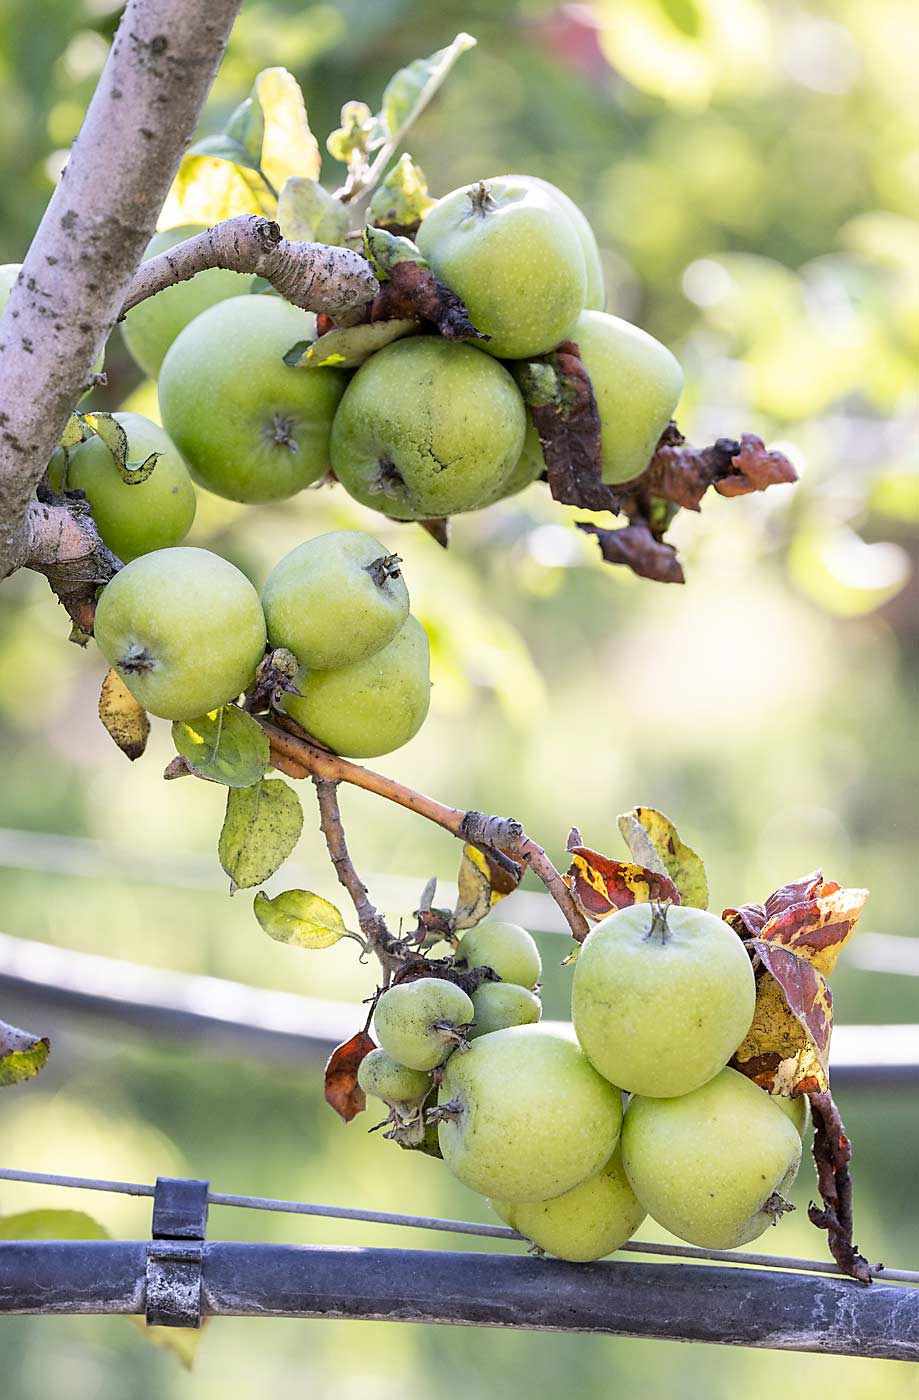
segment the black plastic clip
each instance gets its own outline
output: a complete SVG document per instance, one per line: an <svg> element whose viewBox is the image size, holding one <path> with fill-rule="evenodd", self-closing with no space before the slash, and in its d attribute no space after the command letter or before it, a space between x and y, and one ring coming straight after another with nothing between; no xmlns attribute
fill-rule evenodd
<svg viewBox="0 0 919 1400"><path fill-rule="evenodd" d="M146 1321L152 1325L192 1328L200 1327L203 1248L206 1233L209 1181L159 1177L156 1183L153 1212L152 1240L147 1249L146 1285Z"/></svg>

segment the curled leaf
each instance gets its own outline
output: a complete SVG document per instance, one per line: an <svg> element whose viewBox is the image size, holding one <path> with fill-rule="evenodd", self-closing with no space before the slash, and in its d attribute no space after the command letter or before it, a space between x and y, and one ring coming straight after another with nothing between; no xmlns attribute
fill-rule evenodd
<svg viewBox="0 0 919 1400"><path fill-rule="evenodd" d="M681 839L674 825L663 813L651 808L637 807L618 818L619 829L634 860L647 868L670 876L679 891L681 904L704 909L708 903L708 887L703 863L698 854Z"/></svg>
<svg viewBox="0 0 919 1400"><path fill-rule="evenodd" d="M47 1061L50 1051L50 1040L46 1037L37 1037L26 1031L16 1028L0 1020L0 1087L17 1084L38 1074Z"/></svg>
<svg viewBox="0 0 919 1400"><path fill-rule="evenodd" d="M753 1022L730 1064L773 1095L793 1095L825 1091L829 1083L829 1050L832 1027L832 995L824 976L805 958L758 938L751 944L763 964L757 979L756 1005Z"/></svg>
<svg viewBox="0 0 919 1400"><path fill-rule="evenodd" d="M417 229L425 215L435 202L429 197L427 183L423 172L406 152L380 184L374 194L368 210L368 220L370 224L394 234L411 236Z"/></svg>
<svg viewBox="0 0 919 1400"><path fill-rule="evenodd" d="M578 528L597 537L603 559L610 564L623 564L639 576L663 583L685 583L685 576L674 547L657 539L647 525L639 523L615 529L603 529L589 522L576 522Z"/></svg>
<svg viewBox="0 0 919 1400"><path fill-rule="evenodd" d="M680 895L676 886L668 876L632 863L613 860L583 846L576 846L571 849L572 862L564 879L581 911L587 919L598 920L617 910L638 903L653 901L669 901L680 904Z"/></svg>
<svg viewBox="0 0 919 1400"><path fill-rule="evenodd" d="M338 908L312 892L296 889L282 892L271 900L262 891L256 894L253 906L255 915L262 929L276 941L313 950L323 949L335 945L348 931Z"/></svg>
<svg viewBox="0 0 919 1400"><path fill-rule="evenodd" d="M104 679L101 689L98 708L100 721L117 746L133 762L144 753L150 731L149 717L144 709L134 697L114 669L110 669Z"/></svg>
<svg viewBox="0 0 919 1400"><path fill-rule="evenodd" d="M599 411L591 382L576 342L566 341L548 355L532 361L523 361L514 366L514 374L539 436L552 497L557 501L591 510L620 510L621 495L601 480L601 428Z"/></svg>
<svg viewBox="0 0 919 1400"><path fill-rule="evenodd" d="M260 169L275 191L279 191L291 175L318 179L321 161L318 144L310 128L302 92L296 78L284 67L276 66L262 70L255 79L252 96L257 100L264 115L264 135L261 154Z"/></svg>
<svg viewBox="0 0 919 1400"><path fill-rule="evenodd" d="M429 269L429 265L414 242L410 238L394 234L384 229L369 225L364 228L362 235L363 250L374 274L380 282L384 282L390 278L398 265L408 262L422 269Z"/></svg>
<svg viewBox="0 0 919 1400"><path fill-rule="evenodd" d="M344 369L356 368L365 362L374 353L393 341L418 332L422 326L417 319L402 318L361 324L352 327L332 329L311 342L298 342L284 357L285 363L292 368L321 368L329 366Z"/></svg>
<svg viewBox="0 0 919 1400"><path fill-rule="evenodd" d="M459 57L476 45L476 40L468 33L459 33L450 45L424 58L416 60L396 72L384 88L380 116L391 138L396 141L417 118L430 101Z"/></svg>
<svg viewBox="0 0 919 1400"><path fill-rule="evenodd" d="M490 337L479 332L472 323L464 302L438 279L419 254L413 258L407 251L414 247L407 239L395 238L381 230L372 230L374 234L384 236L392 241L387 247L387 257L392 259L371 307L371 322L405 319L419 319L431 322L445 339L460 341L472 339L486 340ZM392 245L407 245L403 249Z"/></svg>
<svg viewBox="0 0 919 1400"><path fill-rule="evenodd" d="M458 897L452 925L456 929L468 929L481 921L494 905L517 887L522 876L522 869L513 862L509 862L513 869L508 868L475 846L464 844L458 876Z"/></svg>
<svg viewBox="0 0 919 1400"><path fill-rule="evenodd" d="M262 727L249 715L235 705L227 705L192 720L173 722L172 735L178 754L185 760L188 771L196 776L234 788L250 788L261 779L270 763L270 743Z"/></svg>
<svg viewBox="0 0 919 1400"><path fill-rule="evenodd" d="M127 435L123 427L111 414L99 412L81 415L85 425L100 437L111 454L123 482L130 485L142 483L150 477L161 454L154 452L140 462L132 464L128 462L129 445Z"/></svg>
<svg viewBox="0 0 919 1400"><path fill-rule="evenodd" d="M386 135L385 125L380 116L373 115L367 103L351 100L342 105L340 116L340 127L332 131L327 139L326 148L333 158L352 167L365 164L367 155L383 145Z"/></svg>
<svg viewBox="0 0 919 1400"><path fill-rule="evenodd" d="M348 1123L366 1107L366 1097L358 1082L357 1076L360 1063L371 1051L377 1048L374 1041L366 1031L361 1031L333 1051L325 1067L324 1090L326 1102Z"/></svg>
<svg viewBox="0 0 919 1400"><path fill-rule="evenodd" d="M768 451L760 438L752 434L742 434L740 449L731 459L730 470L724 477L714 483L716 491L725 496L736 496L767 489L771 485L793 483L798 480L798 475L793 465L783 453L776 451Z"/></svg>
<svg viewBox="0 0 919 1400"><path fill-rule="evenodd" d="M263 779L253 786L229 788L226 813L218 844L220 861L231 881L231 892L263 883L277 870L294 848L301 832L303 819L302 809L297 794L282 779Z"/></svg>

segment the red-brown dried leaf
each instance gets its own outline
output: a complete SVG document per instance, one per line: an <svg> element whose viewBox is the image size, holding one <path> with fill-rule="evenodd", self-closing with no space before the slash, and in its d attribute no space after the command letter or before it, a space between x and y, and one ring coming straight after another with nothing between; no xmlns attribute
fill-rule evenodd
<svg viewBox="0 0 919 1400"><path fill-rule="evenodd" d="M783 453L776 451L767 451L762 440L754 434L742 434L740 449L731 459L729 473L715 482L715 490L727 498L765 490L771 485L797 482L798 475L793 465Z"/></svg>
<svg viewBox="0 0 919 1400"><path fill-rule="evenodd" d="M442 337L454 341L485 340L491 338L477 330L472 323L464 302L437 278L431 268L409 259L392 264L371 306L370 321L410 318L419 318L433 323Z"/></svg>
<svg viewBox="0 0 919 1400"><path fill-rule="evenodd" d="M667 901L680 904L679 892L670 878L633 863L613 860L584 846L571 847L572 863L564 878L582 912L587 918L597 920L616 910L638 903L652 901Z"/></svg>
<svg viewBox="0 0 919 1400"><path fill-rule="evenodd" d="M449 517L422 519L417 522L442 548L447 549L449 545Z"/></svg>
<svg viewBox="0 0 919 1400"><path fill-rule="evenodd" d="M767 921L766 911L763 905L756 903L747 903L736 909L730 908L723 910L722 917L742 939L751 939L759 937Z"/></svg>
<svg viewBox="0 0 919 1400"><path fill-rule="evenodd" d="M366 1097L358 1082L357 1076L360 1063L377 1046L369 1034L363 1030L334 1049L325 1067L324 1088L326 1102L342 1117L345 1122L349 1122L366 1107Z"/></svg>
<svg viewBox="0 0 919 1400"><path fill-rule="evenodd" d="M602 482L600 415L592 385L576 341L561 342L556 350L538 360L522 363L515 368L515 375L540 438L551 495L559 502L593 510L608 510L618 513L622 505L622 493Z"/></svg>
<svg viewBox="0 0 919 1400"><path fill-rule="evenodd" d="M577 522L577 528L596 537L604 560L612 564L624 564L639 576L664 583L683 584L685 576L674 547L656 539L647 524L638 523L616 529L604 529L589 522Z"/></svg>
<svg viewBox="0 0 919 1400"><path fill-rule="evenodd" d="M703 448L695 448L687 443L672 422L662 435L651 461L637 483L650 494L691 510L698 511L703 497L711 485L731 472L732 457L740 450L740 443L732 439L718 439L713 445Z"/></svg>

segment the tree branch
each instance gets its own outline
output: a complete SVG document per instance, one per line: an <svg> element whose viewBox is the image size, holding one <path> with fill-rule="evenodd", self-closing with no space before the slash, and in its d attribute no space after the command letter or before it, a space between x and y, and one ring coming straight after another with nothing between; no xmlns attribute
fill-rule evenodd
<svg viewBox="0 0 919 1400"><path fill-rule="evenodd" d="M56 494L42 493L48 497L31 501L27 507L24 525L25 538L24 565L44 575L80 633L85 637L92 634L98 588L108 582L122 566L121 561L108 549L99 536L90 507L81 493Z"/></svg>
<svg viewBox="0 0 919 1400"><path fill-rule="evenodd" d="M809 1094L814 1127L813 1154L817 1170L818 1186L823 1202L823 1210L811 1203L807 1211L811 1223L827 1232L830 1252L843 1272L865 1283L871 1283L873 1270L853 1242L852 1184L849 1169L851 1147L831 1092Z"/></svg>
<svg viewBox="0 0 919 1400"><path fill-rule="evenodd" d="M33 541L27 514L28 503L116 319L221 60L241 0L128 0L105 66L68 163L50 201L0 323L0 579L27 561Z"/></svg>
<svg viewBox="0 0 919 1400"><path fill-rule="evenodd" d="M324 312L333 317L338 325L349 325L360 319L364 308L375 296L380 287L366 259L351 250L314 243L291 242L283 238L278 224L258 215L241 215L222 222L143 263L131 283L119 319L134 306L164 289L213 267L263 277L290 302L308 311Z"/></svg>
<svg viewBox="0 0 919 1400"><path fill-rule="evenodd" d="M333 783L346 782L391 801L426 818L463 841L501 851L529 866L542 882L564 916L576 940L582 942L589 928L562 877L542 847L528 837L520 823L511 818L495 817L450 807L384 776L332 753L289 729L277 716L272 720L256 717L269 737L272 765L292 778L320 778Z"/></svg>

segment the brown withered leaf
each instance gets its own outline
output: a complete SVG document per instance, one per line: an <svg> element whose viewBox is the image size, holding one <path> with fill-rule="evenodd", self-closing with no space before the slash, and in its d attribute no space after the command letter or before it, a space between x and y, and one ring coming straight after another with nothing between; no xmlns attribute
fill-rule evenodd
<svg viewBox="0 0 919 1400"><path fill-rule="evenodd" d="M740 449L731 459L730 472L715 482L715 490L728 498L766 489L771 485L796 482L799 476L793 465L783 453L776 451L767 451L762 440L754 434L742 434Z"/></svg>
<svg viewBox="0 0 919 1400"><path fill-rule="evenodd" d="M131 693L115 670L110 669L103 681L99 700L98 711L101 722L117 746L133 762L144 753L150 731L150 723L147 713Z"/></svg>
<svg viewBox="0 0 919 1400"><path fill-rule="evenodd" d="M610 510L616 513L621 509L622 494L603 482L601 472L601 429L599 411L591 382L576 342L567 340L546 356L514 365L514 374L540 439L551 496L559 502L593 510Z"/></svg>
<svg viewBox="0 0 919 1400"><path fill-rule="evenodd" d="M464 302L437 278L431 268L418 262L406 260L394 264L371 305L370 321L415 318L431 322L445 339L458 341L490 339L473 326Z"/></svg>
<svg viewBox="0 0 919 1400"><path fill-rule="evenodd" d="M326 1101L347 1123L366 1108L366 1097L358 1082L357 1076L360 1063L377 1046L370 1035L364 1029L334 1049L325 1067L324 1090Z"/></svg>
<svg viewBox="0 0 919 1400"><path fill-rule="evenodd" d="M571 849L572 861L564 879L581 911L589 919L598 920L618 909L649 901L669 901L680 904L680 893L669 877L633 863L613 860L584 846L576 846Z"/></svg>
<svg viewBox="0 0 919 1400"><path fill-rule="evenodd" d="M500 862L490 854L470 844L464 844L458 876L458 897L454 917L454 929L468 929L481 921L494 905L516 888L522 876L522 868L513 861Z"/></svg>
<svg viewBox="0 0 919 1400"><path fill-rule="evenodd" d="M685 576L674 547L657 539L646 524L638 523L615 529L605 529L588 522L576 522L578 529L597 537L603 559L612 564L624 564L639 576L658 582L681 584L685 582Z"/></svg>
<svg viewBox="0 0 919 1400"><path fill-rule="evenodd" d="M449 518L444 517L419 520L417 523L443 548L447 549L449 545Z"/></svg>
<svg viewBox="0 0 919 1400"><path fill-rule="evenodd" d="M647 469L638 480L648 493L697 512L703 497L712 484L730 472L732 459L742 445L734 439L719 439L711 446L699 449L688 444L672 422L662 436Z"/></svg>

